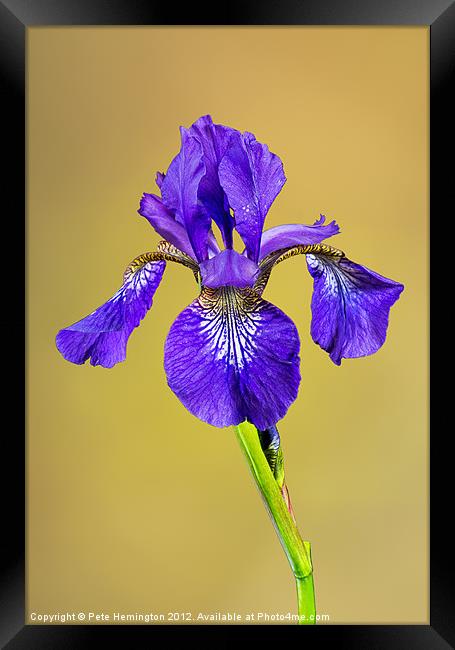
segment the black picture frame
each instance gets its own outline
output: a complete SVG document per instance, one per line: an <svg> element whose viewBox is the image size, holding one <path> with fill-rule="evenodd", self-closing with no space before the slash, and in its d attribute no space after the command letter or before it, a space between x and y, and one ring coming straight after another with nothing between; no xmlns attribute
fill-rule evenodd
<svg viewBox="0 0 455 650"><path fill-rule="evenodd" d="M25 466L26 452L24 440L26 390L24 344L26 312L24 305L26 256L24 219L26 170L25 147L25 40L27 28L38 25L336 25L418 25L430 27L430 116L430 211L433 221L450 215L454 163L447 163L453 137L451 126L455 107L449 91L454 79L455 61L455 3L451 0L279 0L217 2L208 7L198 4L178 6L149 0L0 0L0 71L4 169L2 174L3 242L4 315L1 321L3 340L2 368L3 372L3 477L7 480L3 492L3 533L1 537L0 643L9 650L96 647L110 637L130 648L147 646L164 634L170 641L190 643L196 633L203 633L207 644L227 645L234 634L247 632L244 627L230 626L52 626L25 625ZM335 643L340 647L369 649L396 648L441 650L455 645L452 541L447 531L447 520L454 508L450 500L451 458L446 426L431 426L430 625L383 625L267 626L267 635L271 643L286 636L304 635L303 643ZM432 398L432 412L438 413L446 402L440 390ZM444 272L443 263L438 255L438 278ZM388 570L386 561L377 571ZM437 285L431 278L431 294ZM6 414L13 415L7 425ZM254 626L254 634L260 633L258 626Z"/></svg>

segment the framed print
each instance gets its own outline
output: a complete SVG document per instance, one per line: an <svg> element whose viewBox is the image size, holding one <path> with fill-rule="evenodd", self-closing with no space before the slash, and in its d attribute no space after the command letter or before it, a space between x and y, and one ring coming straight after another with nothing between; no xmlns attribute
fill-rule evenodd
<svg viewBox="0 0 455 650"><path fill-rule="evenodd" d="M5 1L0 5L6 173L5 192L8 253L4 327L7 338L5 412L14 412L5 458L8 477L2 589L2 643L9 648L85 647L111 635L128 640L238 633L247 626L294 637L303 618L313 615L311 640L319 635L348 647L447 648L454 641L444 516L440 509L446 499L448 454L442 428L429 426L429 374L430 224L449 202L449 170L441 155L450 136L451 107L447 92L454 66L454 5L449 2L364 4L355 8L334 3L290 2L223 6L220 17L200 11L177 19L165 8L148 3L34 3ZM25 331L25 374L18 358ZM220 374L220 360L237 368Z"/></svg>

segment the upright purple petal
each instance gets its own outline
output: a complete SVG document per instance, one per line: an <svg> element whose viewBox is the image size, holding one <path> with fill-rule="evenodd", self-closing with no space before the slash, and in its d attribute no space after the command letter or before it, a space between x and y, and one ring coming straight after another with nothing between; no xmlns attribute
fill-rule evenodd
<svg viewBox="0 0 455 650"><path fill-rule="evenodd" d="M140 203L140 208L137 212L146 218L153 227L157 233L180 250L186 253L196 260L196 255L193 250L187 233L184 226L175 219L173 211L166 208L159 197L155 195L144 193ZM207 237L207 243L209 256L216 255L220 250L217 242L212 231L210 230Z"/></svg>
<svg viewBox="0 0 455 650"><path fill-rule="evenodd" d="M289 224L277 226L264 231L262 235L259 259L262 259L272 252L276 250L301 244L304 245L319 243L328 238L339 233L339 227L334 220L327 225L323 225L326 217L320 214L320 218L312 225L294 224Z"/></svg>
<svg viewBox="0 0 455 650"><path fill-rule="evenodd" d="M166 340L164 364L169 386L188 410L202 420L214 426L221 427L238 424L247 419L259 429L263 430L273 425L284 416L297 395L300 380L299 355L300 342L295 325L280 309L262 299L251 290L223 287L219 289L204 289L200 296L180 314L172 325Z"/></svg>
<svg viewBox="0 0 455 650"><path fill-rule="evenodd" d="M209 114L198 119L190 128L188 132L201 143L203 150L203 157L205 168L205 174L201 180L198 192L199 201L205 209L209 216L213 219L220 229L226 248L232 248L232 232L234 225L234 221L230 213L228 201L218 176L218 166L226 151L230 137L236 131L232 128L214 124Z"/></svg>
<svg viewBox="0 0 455 650"><path fill-rule="evenodd" d="M212 230L210 230L208 234L207 240L208 252L209 257L212 257L220 252L220 248Z"/></svg>
<svg viewBox="0 0 455 650"><path fill-rule="evenodd" d="M231 137L226 153L219 166L219 176L221 184L228 198L230 205L234 211L236 229L244 241L248 253L248 257L258 263L262 231L266 215L272 203L280 191L286 180L282 163L278 156L270 152L267 146L258 142L251 133L234 133Z"/></svg>
<svg viewBox="0 0 455 650"><path fill-rule="evenodd" d="M93 366L100 365L110 369L117 363L125 360L127 343L132 332L139 324L152 305L154 294L159 285L166 265L164 261L145 263L127 277L122 287L108 301L85 318L62 330L57 334L56 343L58 349L65 359L76 364L83 364L88 358Z"/></svg>
<svg viewBox="0 0 455 650"><path fill-rule="evenodd" d="M211 218L198 204L198 190L200 182L205 173L205 166L203 160L203 151L201 143L195 138L191 136L187 130L181 127L181 136L182 142L179 154L173 159L161 185L161 193L165 206L174 211L176 220L184 226L198 261L202 260L207 258L207 239L211 224Z"/></svg>
<svg viewBox="0 0 455 650"><path fill-rule="evenodd" d="M306 255L308 270L315 280L311 306L312 312L311 334L314 341L330 354L330 359L339 366L342 358L352 358L370 355L376 352L385 342L390 309L397 300L403 290L403 285L382 276L367 268L357 264L346 258L331 258L320 255Z"/></svg>
<svg viewBox="0 0 455 650"><path fill-rule="evenodd" d="M196 260L196 256L191 244L187 233L183 225L176 221L172 210L166 207L157 195L144 193L140 203L140 208L137 212L146 218L159 235L185 253L186 253Z"/></svg>
<svg viewBox="0 0 455 650"><path fill-rule="evenodd" d="M160 190L165 177L165 174L161 172L157 171L156 173L155 180L156 184Z"/></svg>
<svg viewBox="0 0 455 650"><path fill-rule="evenodd" d="M231 249L225 249L210 259L205 261L200 264L202 285L214 288L223 286L248 287L252 287L259 272L259 267L253 261Z"/></svg>

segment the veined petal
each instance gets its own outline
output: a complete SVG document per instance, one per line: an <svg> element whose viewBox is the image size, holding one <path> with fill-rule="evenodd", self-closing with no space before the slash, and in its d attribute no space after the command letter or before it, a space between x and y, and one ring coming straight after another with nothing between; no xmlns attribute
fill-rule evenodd
<svg viewBox="0 0 455 650"><path fill-rule="evenodd" d="M234 225L234 221L230 213L228 201L218 176L218 166L225 153L230 137L235 130L231 128L214 124L209 114L198 119L190 128L188 132L201 143L203 150L203 157L205 168L205 173L199 185L198 196L200 202L206 211L219 227L225 244L227 248L232 248L232 232Z"/></svg>
<svg viewBox="0 0 455 650"><path fill-rule="evenodd" d="M382 276L367 268L355 263L344 257L336 257L308 254L306 256L308 269L315 281L311 306L312 312L311 334L314 341L330 354L330 359L339 366L342 358L353 358L374 354L385 342L390 309L397 300L404 289L403 285Z"/></svg>
<svg viewBox="0 0 455 650"><path fill-rule="evenodd" d="M222 287L218 289L204 289L199 297L184 310L173 323L166 339L164 365L169 386L188 410L202 420L218 427L238 424L246 419L262 430L272 426L283 417L297 396L300 379L299 364L299 337L294 323L278 308L262 299L253 290Z"/></svg>
<svg viewBox="0 0 455 650"><path fill-rule="evenodd" d="M182 251L186 253L196 260L196 257L186 231L183 225L175 220L173 212L163 204L161 199L157 195L144 193L140 203L140 208L137 213L146 218L159 235Z"/></svg>
<svg viewBox="0 0 455 650"><path fill-rule="evenodd" d="M139 324L152 305L154 294L162 278L166 265L166 261L145 261L130 265L125 273L124 284L108 301L85 318L57 333L56 342L57 347L64 358L76 364L83 364L89 357L91 365L100 365L110 369L117 363L125 360L127 343L132 332Z"/></svg>
<svg viewBox="0 0 455 650"><path fill-rule="evenodd" d="M301 244L303 245L319 243L328 238L339 233L339 226L333 221L323 226L325 219L325 215L320 215L320 217L313 225L293 224L289 224L277 226L264 231L262 235L259 259L261 260L273 251L284 248Z"/></svg>
<svg viewBox="0 0 455 650"><path fill-rule="evenodd" d="M221 184L228 198L230 205L234 211L236 229L244 241L248 253L248 257L258 263L261 241L261 236L265 218L271 205L286 181L281 160L278 156L270 152L267 146L258 142L252 134L247 132L243 134L236 132L231 136L228 148L219 166L219 176Z"/></svg>
<svg viewBox="0 0 455 650"><path fill-rule="evenodd" d="M207 258L207 239L211 224L211 218L201 207L198 203L198 190L200 182L205 173L205 165L203 159L203 151L201 143L189 134L188 130L181 127L181 138L182 142L180 152L173 160L161 184L161 192L165 206L174 211L176 220L180 222L186 230L197 260L201 261Z"/></svg>

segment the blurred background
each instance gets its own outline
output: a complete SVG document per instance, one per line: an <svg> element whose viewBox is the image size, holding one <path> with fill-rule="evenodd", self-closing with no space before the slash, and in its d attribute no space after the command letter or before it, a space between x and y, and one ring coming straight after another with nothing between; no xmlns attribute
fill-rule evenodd
<svg viewBox="0 0 455 650"><path fill-rule="evenodd" d="M293 578L231 429L216 429L190 416L167 386L163 366L163 343L172 321L198 294L191 272L169 263L151 311L129 340L127 360L110 370L70 364L55 349L55 333L102 305L121 285L124 268L138 254L153 249L160 238L137 212L142 191L155 192L155 171L164 171L179 148L179 128L210 112L216 122L251 131L281 157L288 180L270 211L266 224L311 223L322 213L339 223L343 233L328 241L353 259L405 285L404 293L392 309L387 342L376 355L335 365L309 336L312 283L303 257L292 258L274 271L264 297L284 310L295 322L301 335L302 381L298 399L279 426L286 462L287 481L302 536L312 542L318 612L330 616L330 623L428 623L428 474L428 406L427 402L428 330L428 29L422 28L208 27L98 28L32 28L28 30L28 579L28 611L175 612L296 612Z"/></svg>

